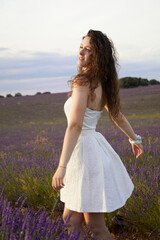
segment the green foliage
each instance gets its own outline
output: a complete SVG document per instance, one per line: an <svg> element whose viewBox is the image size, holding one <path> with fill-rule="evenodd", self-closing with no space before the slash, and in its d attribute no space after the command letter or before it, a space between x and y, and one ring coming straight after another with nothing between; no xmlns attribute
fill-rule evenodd
<svg viewBox="0 0 160 240"><path fill-rule="evenodd" d="M4 96L0 95L0 98L4 98Z"/></svg>
<svg viewBox="0 0 160 240"><path fill-rule="evenodd" d="M157 85L160 84L160 82L154 79L153 79L149 81L149 80L144 78L130 77L126 77L119 79L119 82L120 88L131 88L135 87L142 86Z"/></svg>
<svg viewBox="0 0 160 240"><path fill-rule="evenodd" d="M11 94L7 94L6 97L13 97Z"/></svg>
<svg viewBox="0 0 160 240"><path fill-rule="evenodd" d="M15 97L21 97L22 95L22 94L18 92L18 93L15 94Z"/></svg>
<svg viewBox="0 0 160 240"><path fill-rule="evenodd" d="M34 154L31 153L30 156L31 167L25 167L25 161L23 158L25 154L18 151L14 151L14 152L6 154L0 156L1 160L0 175L0 183L4 182L3 187L3 192L7 197L8 200L14 202L16 201L18 197L24 196L27 197L27 201L28 205L35 206L36 209L42 207L46 209L51 211L58 197L58 192L53 191L51 184L52 176L55 170L54 167L52 173L47 167L42 169L40 165L34 165ZM47 158L51 155L50 151L47 156L42 147L40 152L37 152L37 157L43 157L43 161L47 162ZM8 162L7 158L10 158L10 161ZM1 186L0 187L0 191L2 191ZM22 164L24 161L24 165Z"/></svg>
<svg viewBox="0 0 160 240"><path fill-rule="evenodd" d="M120 79L119 78L119 83L121 88L131 88L141 86L147 86L149 85L149 81L146 79L134 77L125 77Z"/></svg>
<svg viewBox="0 0 160 240"><path fill-rule="evenodd" d="M139 79L140 85L141 86L148 86L149 85L149 81L146 79L139 78L140 80Z"/></svg>
<svg viewBox="0 0 160 240"><path fill-rule="evenodd" d="M52 94L49 92L43 92L43 94Z"/></svg>
<svg viewBox="0 0 160 240"><path fill-rule="evenodd" d="M160 84L160 82L154 79L150 80L150 82L151 85L156 85Z"/></svg>

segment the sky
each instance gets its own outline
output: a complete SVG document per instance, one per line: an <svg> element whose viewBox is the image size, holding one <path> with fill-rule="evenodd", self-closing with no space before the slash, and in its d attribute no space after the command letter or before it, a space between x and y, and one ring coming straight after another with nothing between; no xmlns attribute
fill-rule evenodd
<svg viewBox="0 0 160 240"><path fill-rule="evenodd" d="M118 54L120 68L118 73L119 78L128 76L160 80L160 33L159 29L160 23L160 0L104 0L83 0L79 1L73 0L14 0L0 0L0 95L13 94L20 92L24 95L32 95L38 92L68 92L70 88L67 83L77 72L77 60L78 52L82 37L87 33L89 29L99 30L105 33L113 41Z"/></svg>

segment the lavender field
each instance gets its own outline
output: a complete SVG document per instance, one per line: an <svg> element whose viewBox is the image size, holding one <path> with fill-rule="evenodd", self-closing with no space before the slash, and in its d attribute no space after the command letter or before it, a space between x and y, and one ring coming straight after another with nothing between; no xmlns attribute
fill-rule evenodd
<svg viewBox="0 0 160 240"><path fill-rule="evenodd" d="M64 114L63 105L67 97L67 93L62 93L58 94L47 94L31 96L0 98L0 190L1 194L0 201L0 239L8 240L31 239L78 239L78 236L68 235L66 229L66 224L63 223L61 216L63 209L63 205L59 200L59 192L53 191L51 184L52 177L56 169L59 159L67 122ZM135 188L131 198L127 202L125 206L119 210L109 214L105 214L106 223L116 239L160 239L160 189L159 185L160 179L160 111L160 85L155 86L141 87L130 89L121 89L122 111L129 121L136 133L143 137L144 154L138 160L134 157L127 137L110 121L106 110L104 110L96 130L101 132L120 156L128 171L133 181ZM83 239L87 239L86 235Z"/></svg>

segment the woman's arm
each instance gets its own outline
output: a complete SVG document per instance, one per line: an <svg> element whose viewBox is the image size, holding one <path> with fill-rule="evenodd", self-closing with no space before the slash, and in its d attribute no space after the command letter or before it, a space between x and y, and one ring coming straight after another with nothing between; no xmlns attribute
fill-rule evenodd
<svg viewBox="0 0 160 240"><path fill-rule="evenodd" d="M120 113L116 120L114 120L112 119L116 126L117 125L130 139L130 140L135 141L137 140L137 137L132 127L126 118L122 113ZM132 145L132 149L135 156L136 154L136 158L138 158L141 154L142 156L143 150L142 144L137 144L139 145L130 144ZM108 112L108 109L106 105L105 107ZM136 153L137 150L137 155Z"/></svg>
<svg viewBox="0 0 160 240"><path fill-rule="evenodd" d="M52 181L52 185L55 190L58 190L64 186L63 181L63 180L65 173L65 169L70 158L82 129L83 120L85 111L87 106L89 91L89 87L87 86L77 86L73 89L72 98L72 105L71 110L70 121L66 130L64 138L62 150L60 158L59 165L53 177Z"/></svg>
<svg viewBox="0 0 160 240"><path fill-rule="evenodd" d="M124 115L121 113L117 119L112 121L127 135L130 139L134 141L137 140L137 137L132 127Z"/></svg>

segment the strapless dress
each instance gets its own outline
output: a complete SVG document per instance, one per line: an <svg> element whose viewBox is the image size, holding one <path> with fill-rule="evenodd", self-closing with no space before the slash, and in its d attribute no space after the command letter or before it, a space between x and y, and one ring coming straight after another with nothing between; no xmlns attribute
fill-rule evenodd
<svg viewBox="0 0 160 240"><path fill-rule="evenodd" d="M96 125L101 115L102 111L97 111L86 108L84 117L82 130L67 166L64 181L65 186L60 191L60 200L65 203L65 207L71 210L79 212L112 212L124 206L127 200L131 195L134 188L133 184L126 169L119 156L111 146L102 134L96 131ZM64 109L67 119L69 125L72 103L72 99L70 96L64 104Z"/></svg>

